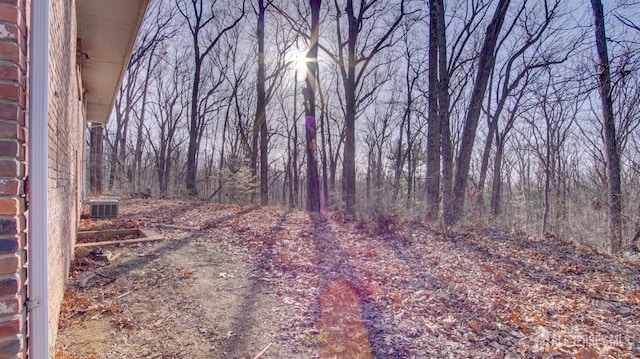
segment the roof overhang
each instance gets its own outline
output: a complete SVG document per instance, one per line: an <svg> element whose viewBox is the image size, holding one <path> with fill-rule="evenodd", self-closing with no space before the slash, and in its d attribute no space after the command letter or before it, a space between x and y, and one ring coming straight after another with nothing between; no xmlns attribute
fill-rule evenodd
<svg viewBox="0 0 640 359"><path fill-rule="evenodd" d="M82 76L86 99L86 118L88 122L101 123L106 123L109 119L116 95L126 69L149 2L149 0L77 0L76 14L78 27L77 31L81 46L80 50L85 56L86 60L83 65Z"/></svg>

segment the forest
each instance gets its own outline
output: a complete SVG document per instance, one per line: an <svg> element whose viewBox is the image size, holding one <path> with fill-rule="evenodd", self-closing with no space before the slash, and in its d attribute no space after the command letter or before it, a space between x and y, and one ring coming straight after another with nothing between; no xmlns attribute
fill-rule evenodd
<svg viewBox="0 0 640 359"><path fill-rule="evenodd" d="M262 0L152 0L107 125L91 124L87 142L89 150L89 188L91 194L200 199L224 203L285 206L318 211L327 209L360 216L392 215L412 220L427 220L444 226L471 223L522 235L526 233L569 240L615 253L640 237L640 3L636 0L584 1L562 0L366 0L284 1Z"/></svg>

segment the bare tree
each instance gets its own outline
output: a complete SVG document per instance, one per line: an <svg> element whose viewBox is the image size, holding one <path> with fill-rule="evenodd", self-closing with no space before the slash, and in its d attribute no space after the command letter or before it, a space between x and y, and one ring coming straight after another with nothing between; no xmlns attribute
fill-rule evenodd
<svg viewBox="0 0 640 359"><path fill-rule="evenodd" d="M307 170L307 210L313 212L320 212L320 184L318 172L317 130L315 93L317 85L318 63L319 20L321 0L310 0L311 12L312 19L311 26L311 34L309 48L306 57L307 69L306 82L306 86L303 91L305 102L305 126L306 148Z"/></svg>
<svg viewBox="0 0 640 359"><path fill-rule="evenodd" d="M418 135L421 133L421 121L417 127L414 115L416 112L420 113L416 108L420 106L417 103L419 98L416 93L420 87L420 82L424 69L423 67L422 48L416 45L411 39L416 37L412 32L411 24L406 24L404 28L405 34L403 38L404 49L403 53L404 59L404 72L402 78L398 75L396 79L397 83L393 85L404 89L406 97L402 114L401 121L397 129L398 137L394 152L393 200L397 200L400 189L401 181L404 171L405 163L407 166L407 180L406 203L407 209L412 203L412 199L414 195L414 177L415 167L413 163L415 149ZM437 151L439 154L439 147Z"/></svg>
<svg viewBox="0 0 640 359"><path fill-rule="evenodd" d="M457 60L448 60L447 53L447 42L445 20L445 12L443 0L435 0L434 14L436 17L436 39L438 59L437 65L438 67L437 73L438 79L438 113L442 162L442 187L443 219L445 223L451 223L454 218L453 183L453 148L451 135L450 114L450 77L453 69L457 67ZM470 28L478 11L472 11L473 16L466 23L465 28ZM466 43L463 36L464 30L455 42ZM460 58L460 53L453 52L454 58Z"/></svg>
<svg viewBox="0 0 640 359"><path fill-rule="evenodd" d="M267 145L268 133L266 115L266 93L265 84L266 80L265 69L265 51L264 46L265 38L265 5L264 0L258 0L258 14L257 29L258 51L257 90L256 126L259 130L260 134L260 197L261 205L264 206L268 204L268 184Z"/></svg>
<svg viewBox="0 0 640 359"><path fill-rule="evenodd" d="M365 77L373 72L368 67L373 64L372 60L383 50L393 45L393 35L406 14L405 1L401 0L389 25L382 32L375 23L383 17L389 16L390 11L397 6L378 0L369 1L361 0L358 7L354 7L354 0L347 0L344 12L347 18L347 33L346 40L343 36L343 30L340 20L343 14L337 0L334 3L337 12L336 19L336 33L338 41L337 51L335 52L323 47L325 51L339 67L343 86L345 106L345 137L343 161L343 198L347 213L355 212L356 196L355 133L355 122L357 115L357 107L358 101L371 94L373 89L366 91L359 100L357 96L358 89L362 84ZM359 39L363 40L362 46L356 47Z"/></svg>
<svg viewBox="0 0 640 359"><path fill-rule="evenodd" d="M495 49L499 34L503 23L511 0L500 0L497 5L493 18L488 26L478 61L478 65L476 77L469 102L469 106L464 124L464 129L457 157L455 182L453 190L453 203L454 215L453 219L456 220L461 217L464 206L464 202L473 146L475 140L477 127L483 101L489 78L491 74L495 61Z"/></svg>
<svg viewBox="0 0 640 359"><path fill-rule="evenodd" d="M245 15L244 1L243 0L241 13L226 26L221 25L215 20L219 18L216 7L217 1L210 1L208 10L204 8L205 0L179 0L177 9L184 18L188 26L192 39L194 64L193 73L193 82L191 91L189 131L189 143L187 155L186 182L186 188L190 196L197 195L196 179L197 173L197 155L202 136L206 123L206 119L200 111L202 71L204 62L214 48L227 32L235 27ZM211 39L203 39L208 31L210 23L213 27L217 25L221 26ZM212 92L210 90L206 95L210 96ZM207 42L203 45L203 40Z"/></svg>
<svg viewBox="0 0 640 359"><path fill-rule="evenodd" d="M165 59L152 74L153 88L157 89L153 95L155 99L150 103L153 128L146 127L150 145L154 155L160 197L166 197L169 192L172 169L177 166L176 161L179 147L183 142L180 129L184 125L183 116L188 107L188 96L184 95L188 92L189 78L185 66L186 58L177 54L165 54L170 59Z"/></svg>
<svg viewBox="0 0 640 359"><path fill-rule="evenodd" d="M454 165L454 131L452 131L452 111L468 93L467 84L476 59L478 50L471 46L476 42L474 39L491 3L487 0L454 2L451 10L455 14L465 14L461 16L452 16L449 24L445 24L445 8L443 0L435 0L434 14L436 18L436 29L438 81L437 94L442 164L442 218L447 225L454 221L453 181ZM449 43L447 37L448 31L454 35ZM453 118L458 117L454 114Z"/></svg>
<svg viewBox="0 0 640 359"><path fill-rule="evenodd" d="M159 48L164 46L165 42L175 36L177 31L173 23L176 9L165 1L158 1L153 3L152 8L148 13L147 17L149 25L145 27L144 31L141 35L139 41L139 49L138 61L142 61L142 56L146 57L146 61L141 87L142 94L139 110L134 112L137 122L135 141L135 147L130 172L131 173L130 180L134 192L140 191L140 181L143 176L142 171L142 167L143 149L145 138L144 134L147 102L147 96L149 92L149 82L151 75L159 60L158 55Z"/></svg>
<svg viewBox="0 0 640 359"><path fill-rule="evenodd" d="M439 84L438 73L438 55L439 51L438 42L438 21L445 19L440 20L438 14L440 3L436 0L429 0L429 39L428 52L429 56L428 65L428 109L427 162L426 187L428 208L427 209L427 219L433 219L438 217L440 198L440 166L441 144L441 122L438 116L439 112L438 101L438 88Z"/></svg>
<svg viewBox="0 0 640 359"><path fill-rule="evenodd" d="M366 124L364 140L367 147L368 158L367 181L367 196L377 207L381 207L381 202L388 200L384 197L385 159L391 156L385 156L385 150L394 146L388 146L393 132L393 126L397 126L398 110L400 106L396 101L386 101L380 99L373 104L374 110L364 114L364 121ZM397 88L393 85L388 97L392 99L398 98L397 92ZM370 193L373 187L374 193Z"/></svg>
<svg viewBox="0 0 640 359"><path fill-rule="evenodd" d="M143 56L138 49L134 54L131 61L128 65L123 83L120 88L114 104L114 112L115 122L112 121L109 125L113 130L109 132L114 132L112 141L108 136L106 138L108 147L110 151L108 189L110 191L115 187L116 181L121 188L126 183L125 175L129 134L129 126L133 117L132 112L143 94L139 86L139 74L143 69L141 65Z"/></svg>
<svg viewBox="0 0 640 359"><path fill-rule="evenodd" d="M109 125L110 130L113 134L113 140L106 136L108 148L110 152L110 171L107 189L112 190L117 178L120 187L128 186L126 190L135 191L142 168L143 147L145 138L143 134L150 74L158 60L157 49L167 40L173 37L176 32L173 22L174 18L173 7L169 5L167 1L158 1L153 3L146 15L142 31L137 41L127 68L123 84L120 88L115 103L115 122ZM135 132L130 133L130 127L135 126ZM133 149L130 144L134 143Z"/></svg>
<svg viewBox="0 0 640 359"><path fill-rule="evenodd" d="M481 162L477 196L479 207L483 208L483 194L489 160L489 155L494 139L496 140L496 151L503 151L505 142L505 138L513 125L513 109L509 115L502 133L498 132L499 120L508 100L516 91L521 92L528 86L531 73L542 68L548 68L565 62L576 48L576 42L567 41L561 49L556 46L543 46L555 34L548 30L550 24L559 18L558 11L560 1L555 0L551 5L548 1L534 3L534 8L526 10L527 2L522 3L521 11L522 15L515 18L509 27L510 32L517 32L520 37L516 40L518 44L512 49L503 49L505 41L510 34L506 34L498 45L498 49L509 54L508 58L500 68L494 71L494 76L490 78L490 86L496 81L495 111L492 107L492 97L490 92L488 97L487 114L488 131ZM492 212L497 215L499 211L498 207L500 194L493 191L492 196ZM494 177L493 189L498 186ZM517 94L518 103L523 94ZM502 154L496 153L496 158L501 158ZM514 29L517 25L520 29Z"/></svg>
<svg viewBox="0 0 640 359"><path fill-rule="evenodd" d="M611 239L610 248L613 253L619 252L622 247L622 197L620 173L620 155L616 137L615 119L613 109L613 102L611 93L611 79L610 64L608 56L603 7L601 0L591 0L594 19L596 45L599 61L599 90L602 103L602 117L607 163L607 175L609 190L608 189L609 205L608 209L609 219L609 228Z"/></svg>

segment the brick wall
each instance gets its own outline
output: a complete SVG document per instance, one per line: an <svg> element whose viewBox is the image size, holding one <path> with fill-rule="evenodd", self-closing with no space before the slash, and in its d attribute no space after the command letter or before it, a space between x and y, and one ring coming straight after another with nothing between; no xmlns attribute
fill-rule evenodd
<svg viewBox="0 0 640 359"><path fill-rule="evenodd" d="M0 0L0 358L23 358L26 347L26 310L24 305L26 298L26 221L27 211L24 196L27 159L26 142L28 135L27 123L28 119L27 112L27 33L29 14L28 0Z"/></svg>
<svg viewBox="0 0 640 359"><path fill-rule="evenodd" d="M57 323L66 280L70 263L73 258L73 248L76 236L81 196L82 172L81 162L84 156L85 130L81 92L78 87L80 71L76 61L77 32L76 27L75 0L52 0L51 4L50 21L49 80L49 159L48 163L49 173L48 191L49 197L48 227L49 243L49 323ZM50 325L50 343L55 341L57 325Z"/></svg>
<svg viewBox="0 0 640 359"><path fill-rule="evenodd" d="M24 197L28 150L28 114L27 87L28 37L30 0L0 0L0 358L25 358L27 347L27 313L25 303L27 296L27 225L28 211ZM78 88L80 69L76 63L76 27L75 0L51 0L50 25L48 130L49 140L48 182L49 220L48 226L49 244L49 326L51 345L55 342L59 309L72 256L78 221L82 186L82 163L85 139L82 99L82 91Z"/></svg>

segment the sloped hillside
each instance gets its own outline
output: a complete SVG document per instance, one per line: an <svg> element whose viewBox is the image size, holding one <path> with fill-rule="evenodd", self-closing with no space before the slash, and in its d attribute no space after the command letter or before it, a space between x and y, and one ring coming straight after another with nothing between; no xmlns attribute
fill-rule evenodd
<svg viewBox="0 0 640 359"><path fill-rule="evenodd" d="M392 217L375 221L347 220L332 212L316 216L275 207L257 208L184 201L132 201L124 203L118 220L83 220L85 229L131 226L154 227L167 238L161 242L104 248L112 260L102 264L75 268L62 317L59 356L198 358L222 357L301 358L334 357L389 358L473 358L640 357L640 268L635 264L553 239L528 238L460 230L448 233L423 225L404 225ZM83 280L89 273L97 273L95 282Z"/></svg>

